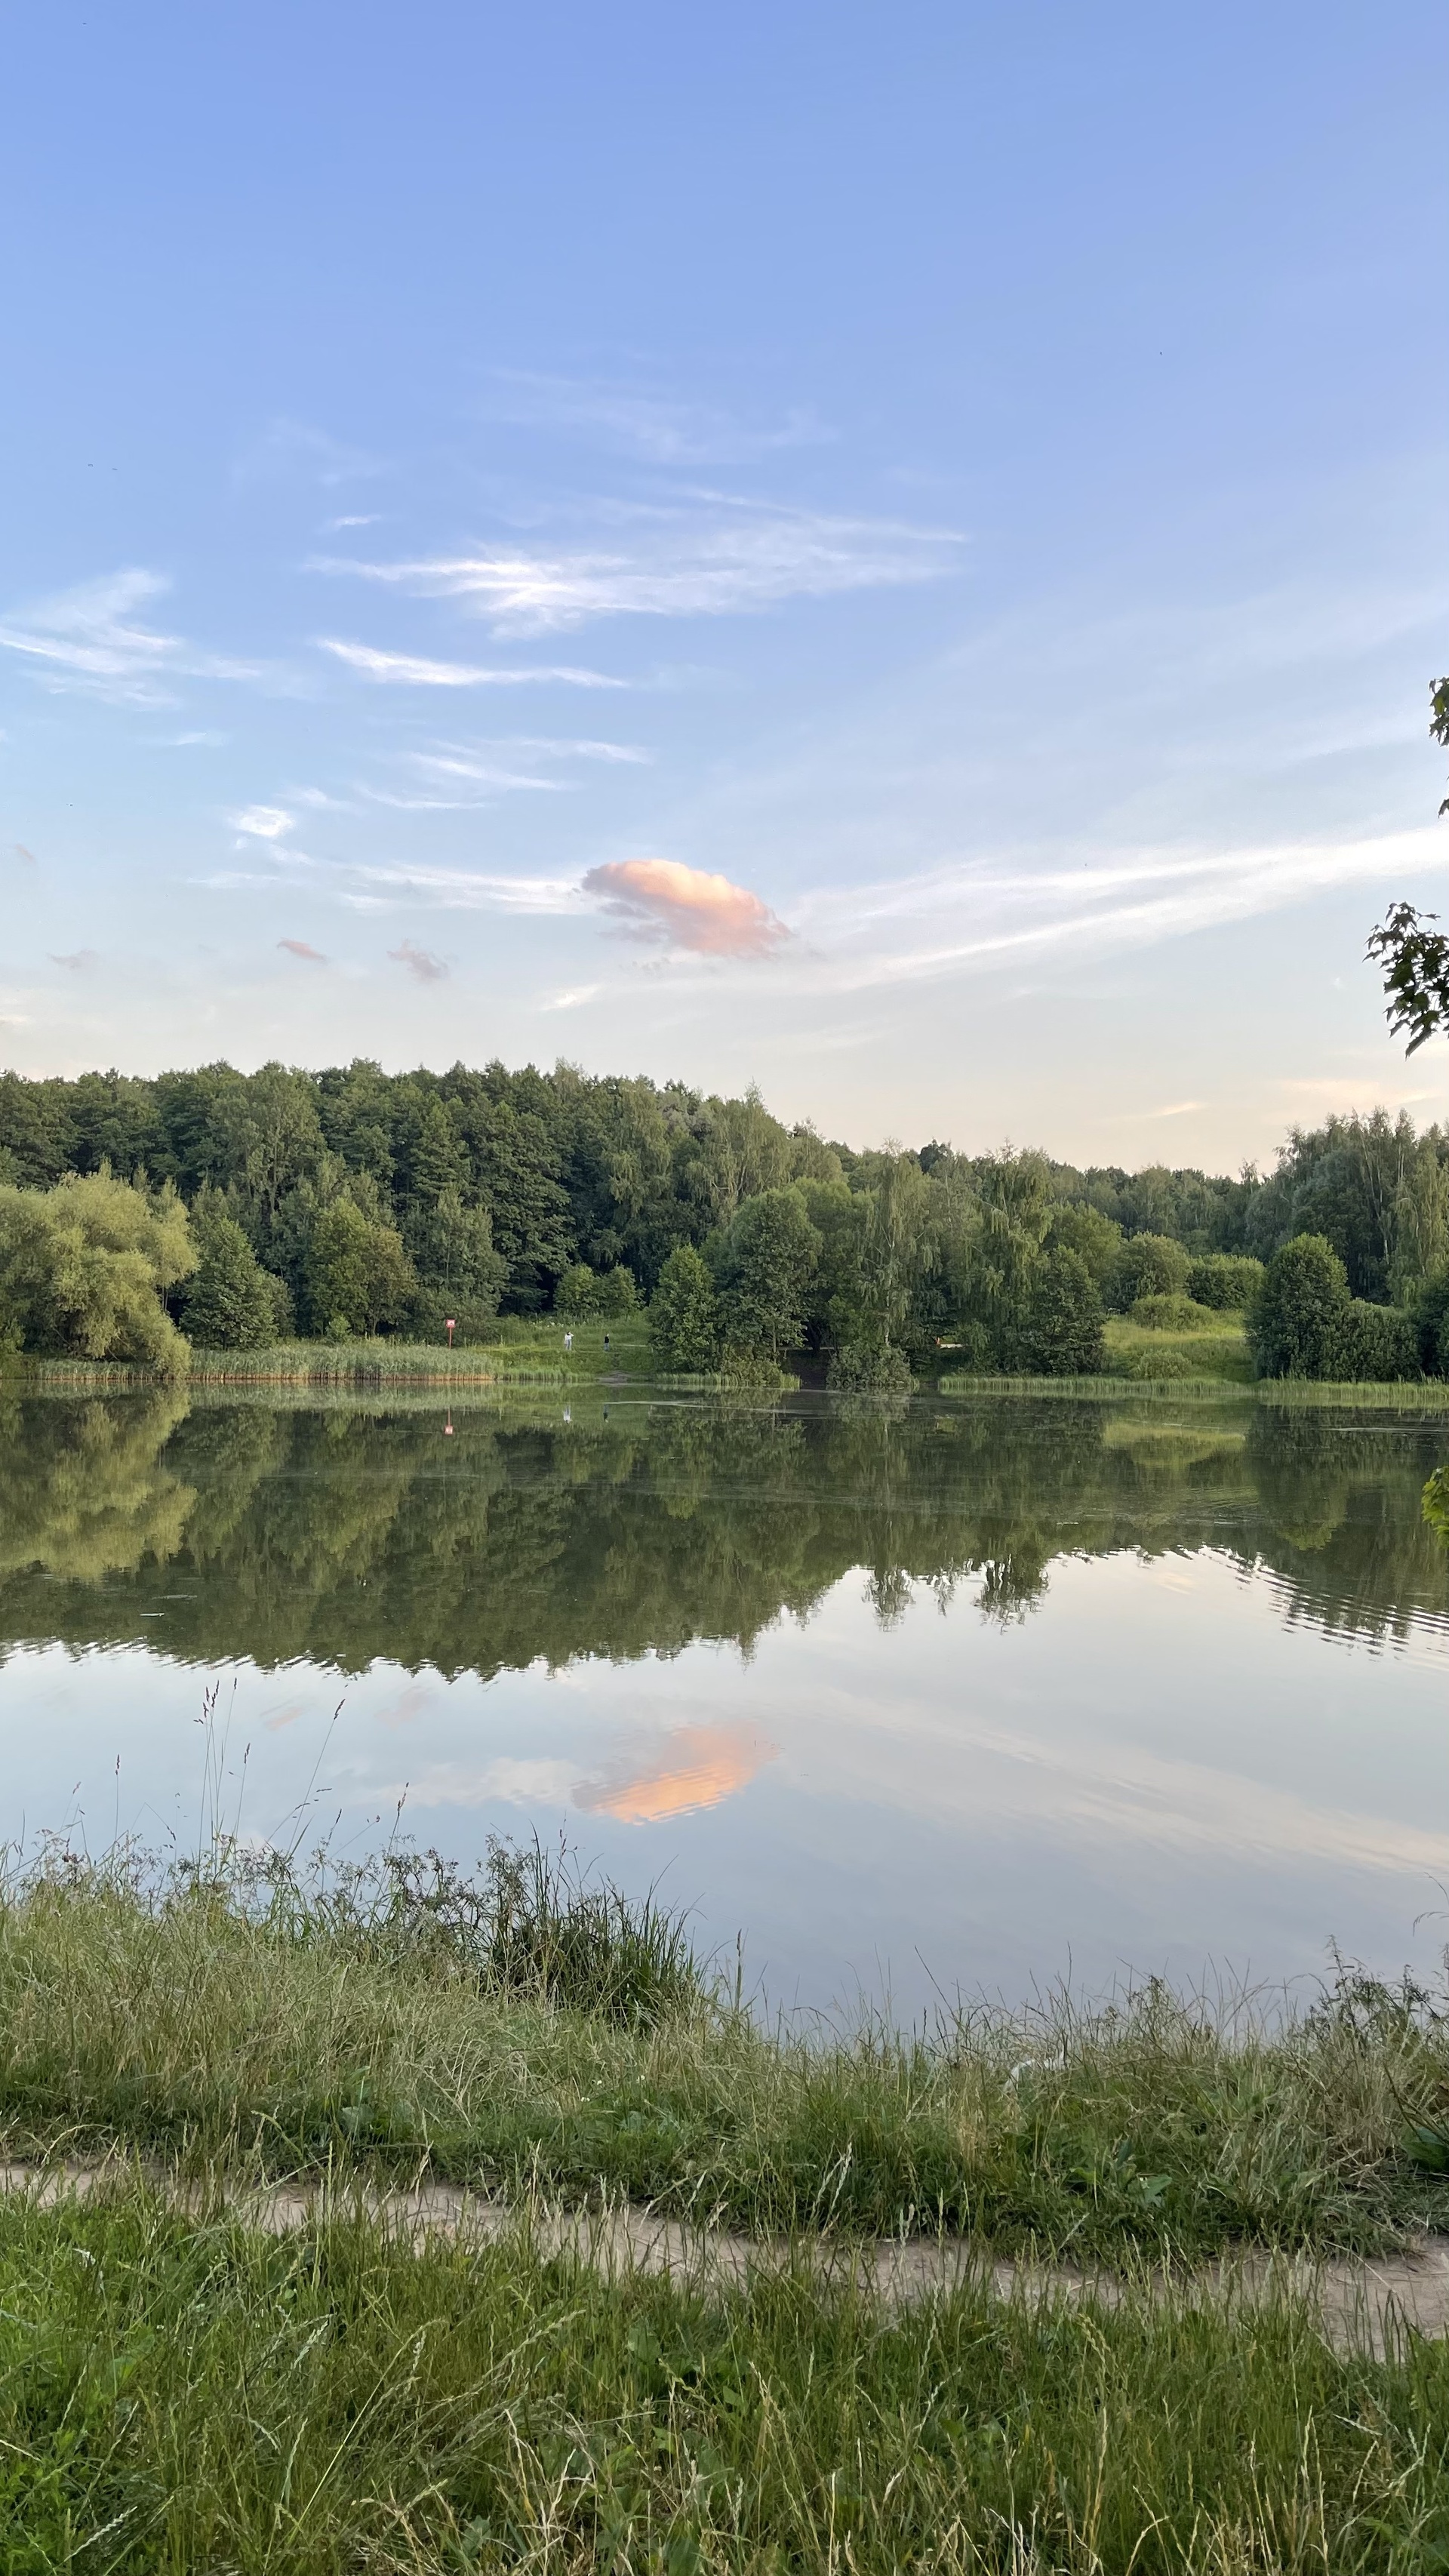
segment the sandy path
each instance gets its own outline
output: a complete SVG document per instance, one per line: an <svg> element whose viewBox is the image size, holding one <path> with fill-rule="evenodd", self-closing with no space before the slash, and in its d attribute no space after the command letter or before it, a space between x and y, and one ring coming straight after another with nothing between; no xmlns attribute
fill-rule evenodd
<svg viewBox="0 0 1449 2576"><path fill-rule="evenodd" d="M693 2283L741 2285L759 2271L806 2261L822 2280L856 2281L893 2306L914 2303L968 2280L984 2281L994 2296L1039 2302L1091 2298L1115 2307L1132 2294L1131 2284L1110 2272L983 2257L957 2240L887 2240L863 2244L827 2238L799 2240L793 2245L713 2230L693 2230L631 2204L599 2212L562 2211L541 2203L524 2208L439 2181L388 2191L355 2184L295 2183L218 2195L214 2186L187 2184L147 2171L146 2179L197 2217L225 2208L247 2225L277 2236L301 2229L326 2210L362 2213L392 2237L416 2243L434 2235L486 2244L525 2226L544 2255L573 2252L607 2272L644 2271ZM1250 2249L1187 2273L1142 2275L1149 2296L1233 2298L1258 2304L1292 2291L1317 2304L1325 2338L1337 2349L1383 2353L1408 2328L1431 2338L1449 2333L1449 2239L1448 2235L1427 2237L1417 2248L1379 2256L1310 2258ZM29 2197L41 2208L120 2191L138 2172L134 2159L0 2165L0 2194Z"/></svg>

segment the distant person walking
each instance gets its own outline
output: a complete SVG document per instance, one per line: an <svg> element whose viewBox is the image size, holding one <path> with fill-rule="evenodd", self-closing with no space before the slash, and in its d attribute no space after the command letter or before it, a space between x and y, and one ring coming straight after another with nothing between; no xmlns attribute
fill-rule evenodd
<svg viewBox="0 0 1449 2576"><path fill-rule="evenodd" d="M573 1345L573 1333L571 1329L565 1331L563 1338L563 1349L566 1354L571 1352Z"/></svg>

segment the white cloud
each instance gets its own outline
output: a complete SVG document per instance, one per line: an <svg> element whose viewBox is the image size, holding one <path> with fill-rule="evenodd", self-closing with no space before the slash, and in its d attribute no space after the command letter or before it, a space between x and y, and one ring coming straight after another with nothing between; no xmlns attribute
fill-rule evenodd
<svg viewBox="0 0 1449 2576"><path fill-rule="evenodd" d="M954 567L958 534L896 522L836 517L760 506L719 495L703 495L687 508L630 512L630 542L624 547L554 554L501 549L391 563L318 559L311 568L330 574L352 574L420 596L460 599L492 620L495 633L543 632L619 615L707 616L758 611L795 597L819 597L936 579Z"/></svg>
<svg viewBox="0 0 1449 2576"><path fill-rule="evenodd" d="M847 990L939 977L963 969L1070 947L1098 952L1143 946L1284 909L1347 884L1401 881L1441 862L1443 841L1431 826L1418 830L1343 842L1292 843L1184 854L1180 847L1065 868L977 863L939 869L887 884L821 889L793 906L793 920L837 989ZM923 915L932 923L930 944L892 945L890 927Z"/></svg>
<svg viewBox="0 0 1449 2576"><path fill-rule="evenodd" d="M595 671L569 666L486 668L456 664L385 651L335 638L317 637L317 646L374 681L410 686L463 688L557 683L590 688L620 688L627 683Z"/></svg>
<svg viewBox="0 0 1449 2576"><path fill-rule="evenodd" d="M595 983L562 991L539 1005L541 1010L551 1012L567 1010L582 1006L597 996L604 988L601 984Z"/></svg>
<svg viewBox="0 0 1449 2576"><path fill-rule="evenodd" d="M254 805L233 816L231 820L234 828L244 835L266 841L277 841L294 828L294 818L283 809L260 805Z"/></svg>
<svg viewBox="0 0 1449 2576"><path fill-rule="evenodd" d="M0 622L0 646L28 659L52 688L85 691L110 700L153 708L175 704L174 681L187 677L242 679L258 677L256 667L200 651L178 637L136 623L134 611L170 588L163 576L131 567L48 598Z"/></svg>

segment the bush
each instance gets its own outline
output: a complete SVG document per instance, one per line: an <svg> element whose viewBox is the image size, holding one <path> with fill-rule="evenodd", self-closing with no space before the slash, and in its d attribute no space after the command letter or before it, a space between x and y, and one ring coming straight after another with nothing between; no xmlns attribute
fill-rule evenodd
<svg viewBox="0 0 1449 2576"><path fill-rule="evenodd" d="M1123 1363L1122 1374L1134 1380L1157 1382L1185 1379L1192 1374L1191 1362L1185 1353L1169 1344L1164 1344L1160 1348L1146 1347L1130 1355Z"/></svg>
<svg viewBox="0 0 1449 2576"><path fill-rule="evenodd" d="M1323 1236L1307 1234L1292 1239L1271 1258L1249 1312L1247 1330L1260 1376L1331 1380L1339 1375L1342 1356L1341 1330L1349 1301L1346 1267Z"/></svg>
<svg viewBox="0 0 1449 2576"><path fill-rule="evenodd" d="M1116 1311L1129 1312L1140 1297L1148 1295L1180 1295L1186 1292L1190 1262L1185 1248L1174 1239L1144 1232L1126 1239L1117 1252L1108 1284L1108 1301Z"/></svg>
<svg viewBox="0 0 1449 2576"><path fill-rule="evenodd" d="M1095 1280L1083 1257L1063 1247L1046 1253L1033 1275L1022 1343L1022 1360L1027 1373L1045 1375L1084 1375L1099 1372L1104 1356L1102 1303Z"/></svg>
<svg viewBox="0 0 1449 2576"><path fill-rule="evenodd" d="M915 1383L907 1357L899 1348L874 1346L862 1343L847 1343L832 1353L827 1370L827 1382L831 1389L845 1392L910 1393Z"/></svg>
<svg viewBox="0 0 1449 2576"><path fill-rule="evenodd" d="M639 1302L633 1274L621 1264L597 1274L588 1264L580 1262L567 1268L560 1277L555 1296L555 1312L565 1320L576 1321L611 1319L636 1311Z"/></svg>
<svg viewBox="0 0 1449 2576"><path fill-rule="evenodd" d="M1381 1383L1421 1377L1419 1334L1413 1317L1403 1310L1352 1299L1338 1321L1332 1374L1343 1381Z"/></svg>
<svg viewBox="0 0 1449 2576"><path fill-rule="evenodd" d="M1220 1311L1236 1311L1248 1308L1259 1288L1265 1271L1262 1262L1250 1256L1215 1253L1192 1260L1188 1271L1187 1294L1200 1305Z"/></svg>
<svg viewBox="0 0 1449 2576"><path fill-rule="evenodd" d="M1131 1322L1156 1331L1187 1332L1210 1329L1217 1319L1213 1311L1188 1296L1172 1294L1149 1294L1138 1298L1131 1310Z"/></svg>

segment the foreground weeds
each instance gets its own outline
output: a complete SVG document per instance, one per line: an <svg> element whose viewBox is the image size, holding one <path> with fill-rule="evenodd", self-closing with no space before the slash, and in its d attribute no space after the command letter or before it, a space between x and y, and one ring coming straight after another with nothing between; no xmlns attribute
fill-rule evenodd
<svg viewBox="0 0 1449 2576"><path fill-rule="evenodd" d="M353 2165L586 2199L623 2193L681 2216L761 2232L962 2233L996 2249L1075 2257L1200 2257L1239 2240L1286 2247L1368 2248L1449 2219L1449 2022L1438 1998L1409 1983L1391 1989L1342 1964L1308 2011L1207 2010L1151 1985L1089 2015L1061 2002L1026 2019L962 2013L920 2033L763 2026L695 1962L680 1923L653 1904L633 1905L544 1851L496 1845L473 1880L431 1857L395 1852L352 1872L249 1859L223 1843L201 1861L162 1874L124 1850L97 1864L57 1849L0 1891L0 2123L7 2152L122 2144L172 2161L284 2172Z"/></svg>
<svg viewBox="0 0 1449 2576"><path fill-rule="evenodd" d="M1297 2307L1148 2304L1073 2311L994 2301L972 2288L897 2316L799 2273L723 2294L539 2257L525 2231L487 2248L432 2242L408 2251L360 2219L334 2215L284 2243L249 2233L234 2220L186 2221L135 2186L83 2207L0 2206L0 2549L8 2575L165 2570L538 2571L538 2576L724 2576L724 2571L993 2571L995 2576L1411 2576L1449 2566L1449 2349L1412 2340L1387 2363L1333 2355Z"/></svg>

